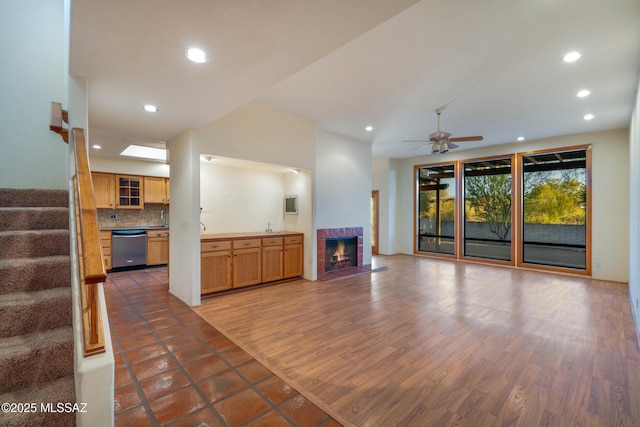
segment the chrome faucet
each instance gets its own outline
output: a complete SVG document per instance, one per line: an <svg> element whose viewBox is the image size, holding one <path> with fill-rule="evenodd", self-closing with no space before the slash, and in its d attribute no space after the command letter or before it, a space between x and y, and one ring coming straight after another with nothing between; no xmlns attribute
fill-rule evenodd
<svg viewBox="0 0 640 427"><path fill-rule="evenodd" d="M272 231L271 226L269 221L267 229L265 230L267 233L271 233Z"/></svg>
<svg viewBox="0 0 640 427"><path fill-rule="evenodd" d="M165 214L165 210L163 208L160 212L160 219L163 220L164 218L164 226L168 226L168 219Z"/></svg>

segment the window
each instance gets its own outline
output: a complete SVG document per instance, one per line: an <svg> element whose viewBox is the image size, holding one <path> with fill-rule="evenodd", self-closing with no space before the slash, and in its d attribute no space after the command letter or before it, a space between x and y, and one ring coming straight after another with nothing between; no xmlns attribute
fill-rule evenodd
<svg viewBox="0 0 640 427"><path fill-rule="evenodd" d="M415 252L420 253L566 272L591 274L590 173L590 146L572 147L492 157L415 166L416 189Z"/></svg>
<svg viewBox="0 0 640 427"><path fill-rule="evenodd" d="M588 202L588 187L587 176L588 152L585 148L568 151L558 151L520 155L523 174L522 183L522 239L521 246L523 263L582 270L587 270Z"/></svg>
<svg viewBox="0 0 640 427"><path fill-rule="evenodd" d="M464 191L464 221L463 256L482 258L512 262L511 238L512 234L512 157L485 159L464 163L463 169Z"/></svg>
<svg viewBox="0 0 640 427"><path fill-rule="evenodd" d="M441 164L422 167L417 167L417 192L418 196L417 211L417 251L422 252L429 252L448 255L455 255L455 201L456 193L455 170L454 164Z"/></svg>

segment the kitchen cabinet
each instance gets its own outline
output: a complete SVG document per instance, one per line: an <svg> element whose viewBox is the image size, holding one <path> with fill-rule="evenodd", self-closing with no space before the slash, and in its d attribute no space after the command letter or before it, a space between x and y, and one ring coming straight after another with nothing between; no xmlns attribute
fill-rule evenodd
<svg viewBox="0 0 640 427"><path fill-rule="evenodd" d="M303 270L303 235L299 233L281 232L283 233L247 233L205 234L201 236L201 293L206 294L231 289L235 289L263 283L268 283L302 276Z"/></svg>
<svg viewBox="0 0 640 427"><path fill-rule="evenodd" d="M139 176L116 175L116 188L117 192L116 197L116 207L123 209L143 209L143 179Z"/></svg>
<svg viewBox="0 0 640 427"><path fill-rule="evenodd" d="M261 258L262 252L260 239L252 239L248 240L241 240L233 241L233 286L234 288L252 285L261 283Z"/></svg>
<svg viewBox="0 0 640 427"><path fill-rule="evenodd" d="M262 282L269 282L283 279L283 237L278 237L276 238L272 238L262 239Z"/></svg>
<svg viewBox="0 0 640 427"><path fill-rule="evenodd" d="M102 208L111 209L115 208L116 202L115 176L112 174L92 172L92 181L93 183L96 208Z"/></svg>
<svg viewBox="0 0 640 427"><path fill-rule="evenodd" d="M154 229L147 231L147 265L157 265L168 264L169 258L169 229Z"/></svg>
<svg viewBox="0 0 640 427"><path fill-rule="evenodd" d="M232 285L232 262L231 241L221 241L219 242L205 242L201 243L201 293L205 294L213 292L231 289Z"/></svg>
<svg viewBox="0 0 640 427"><path fill-rule="evenodd" d="M112 235L111 231L100 231L100 240L102 249L103 263L106 270L112 270Z"/></svg>
<svg viewBox="0 0 640 427"><path fill-rule="evenodd" d="M283 279L301 276L303 273L303 235L297 235L295 236L288 236L284 238L283 270Z"/></svg>
<svg viewBox="0 0 640 427"><path fill-rule="evenodd" d="M169 203L168 198L168 179L160 177L154 177L144 176L144 203L152 203L165 204Z"/></svg>
<svg viewBox="0 0 640 427"><path fill-rule="evenodd" d="M169 178L144 176L130 176L99 172L92 172L92 178L96 203L96 207L102 209L112 209L116 208L125 209L143 209L145 203L170 204L170 183Z"/></svg>

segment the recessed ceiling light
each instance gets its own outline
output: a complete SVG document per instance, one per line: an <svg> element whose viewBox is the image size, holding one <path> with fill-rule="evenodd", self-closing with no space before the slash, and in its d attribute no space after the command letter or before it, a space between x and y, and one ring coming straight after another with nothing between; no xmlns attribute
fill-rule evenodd
<svg viewBox="0 0 640 427"><path fill-rule="evenodd" d="M95 145L92 145L92 149L93 148L97 150L103 149L102 148L102 146L97 144L93 144Z"/></svg>
<svg viewBox="0 0 640 427"><path fill-rule="evenodd" d="M592 120L594 117L594 115L592 114L586 114L583 118L583 119L589 121L587 120Z"/></svg>
<svg viewBox="0 0 640 427"><path fill-rule="evenodd" d="M198 48L191 48L186 51L185 52L185 56L190 60L197 63L204 63L208 61L208 57L204 51Z"/></svg>
<svg viewBox="0 0 640 427"><path fill-rule="evenodd" d="M200 157L202 161L209 163L214 162L212 161L216 158L214 156L210 155L201 155Z"/></svg>
<svg viewBox="0 0 640 427"><path fill-rule="evenodd" d="M525 139L526 138L522 136L518 136L520 137L517 137L517 141L524 141Z"/></svg>
<svg viewBox="0 0 640 427"><path fill-rule="evenodd" d="M577 97L583 98L588 96L592 93L588 90L585 89L581 90L577 93Z"/></svg>
<svg viewBox="0 0 640 427"><path fill-rule="evenodd" d="M143 107L145 111L150 112L157 112L158 110L159 109L155 106L150 104L147 104Z"/></svg>
<svg viewBox="0 0 640 427"><path fill-rule="evenodd" d="M166 161L166 150L157 148L143 146L133 145L129 145L126 149L121 152L120 155L133 157L150 159L157 160L162 160Z"/></svg>
<svg viewBox="0 0 640 427"><path fill-rule="evenodd" d="M371 132L373 129L373 127L371 126L366 126L365 129L367 132Z"/></svg>
<svg viewBox="0 0 640 427"><path fill-rule="evenodd" d="M581 57L581 54L579 52L575 51L567 53L563 58L563 61L566 62L573 62L577 60Z"/></svg>

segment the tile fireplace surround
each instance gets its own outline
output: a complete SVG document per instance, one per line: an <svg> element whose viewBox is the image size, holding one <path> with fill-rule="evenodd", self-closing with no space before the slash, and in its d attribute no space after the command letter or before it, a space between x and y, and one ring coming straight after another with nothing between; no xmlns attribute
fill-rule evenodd
<svg viewBox="0 0 640 427"><path fill-rule="evenodd" d="M350 268L355 268L362 267L363 263L363 227L346 227L342 228L317 229L317 280L324 280L335 272L325 272L325 259L326 239L357 237L357 266ZM343 269L348 270L349 268Z"/></svg>

